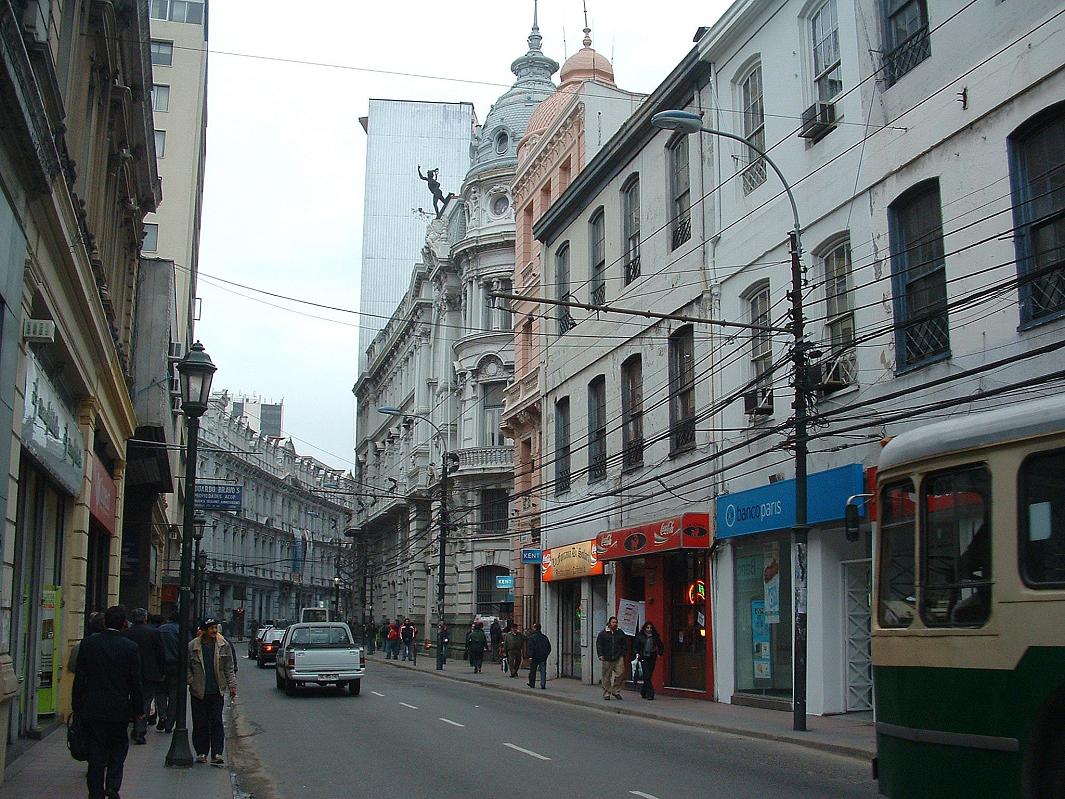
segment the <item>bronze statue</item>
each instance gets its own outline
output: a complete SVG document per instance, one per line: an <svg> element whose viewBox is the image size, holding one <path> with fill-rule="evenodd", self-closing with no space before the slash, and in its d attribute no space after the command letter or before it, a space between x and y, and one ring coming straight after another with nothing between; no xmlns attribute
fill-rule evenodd
<svg viewBox="0 0 1065 799"><path fill-rule="evenodd" d="M429 190L432 194L435 213L437 219L440 219L450 200L456 197L455 193L450 193L445 197L441 191L440 184L437 179L439 171L439 168L430 169L427 175L423 175L419 164L418 171L419 178L427 182Z"/></svg>

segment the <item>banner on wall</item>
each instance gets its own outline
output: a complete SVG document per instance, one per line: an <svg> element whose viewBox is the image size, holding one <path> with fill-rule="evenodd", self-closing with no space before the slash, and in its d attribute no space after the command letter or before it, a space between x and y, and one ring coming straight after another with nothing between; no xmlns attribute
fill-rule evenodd
<svg viewBox="0 0 1065 799"><path fill-rule="evenodd" d="M564 546L548 548L542 551L542 570L541 579L545 582L603 575L603 563L595 554L594 549L595 543L593 539Z"/></svg>
<svg viewBox="0 0 1065 799"><path fill-rule="evenodd" d="M639 628L642 618L642 609L643 603L638 601L626 599L620 599L618 609L618 627L629 637L635 636Z"/></svg>
<svg viewBox="0 0 1065 799"><path fill-rule="evenodd" d="M75 496L81 493L85 469L85 448L74 408L65 401L59 390L46 373L31 350L26 355L26 393L22 422L22 444L65 490Z"/></svg>
<svg viewBox="0 0 1065 799"><path fill-rule="evenodd" d="M752 599L751 604L753 676L755 680L767 681L772 679L771 664L771 641L770 628L766 620L764 599Z"/></svg>
<svg viewBox="0 0 1065 799"><path fill-rule="evenodd" d="M764 549L764 564L763 573L764 595L764 612L766 624L775 624L780 623L780 574L781 566L779 558L779 542L770 542Z"/></svg>
<svg viewBox="0 0 1065 799"><path fill-rule="evenodd" d="M601 533L596 540L597 556L603 561L683 549L706 549L710 547L709 513L686 513L680 516L656 521L637 526Z"/></svg>

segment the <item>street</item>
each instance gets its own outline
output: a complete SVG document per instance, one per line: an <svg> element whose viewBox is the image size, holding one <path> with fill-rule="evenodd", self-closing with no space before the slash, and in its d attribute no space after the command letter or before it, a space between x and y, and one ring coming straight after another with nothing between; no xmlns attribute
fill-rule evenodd
<svg viewBox="0 0 1065 799"><path fill-rule="evenodd" d="M359 696L353 698L332 688L307 688L291 699L275 688L273 669L243 668L237 719L236 769L241 772L241 788L259 799L333 799L379 795L460 797L467 796L541 799L544 795L597 798L631 796L665 799L695 796L762 799L773 797L876 797L867 763L805 749L600 712L541 699L541 691L514 680L528 695L512 694L371 662ZM448 669L461 670L466 664L449 662ZM638 696L627 694L626 701L640 701Z"/></svg>

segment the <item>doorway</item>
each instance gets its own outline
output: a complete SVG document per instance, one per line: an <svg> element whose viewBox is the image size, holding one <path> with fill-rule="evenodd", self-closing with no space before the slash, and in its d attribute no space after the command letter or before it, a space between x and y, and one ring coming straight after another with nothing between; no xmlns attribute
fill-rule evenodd
<svg viewBox="0 0 1065 799"><path fill-rule="evenodd" d="M846 712L868 711L872 708L873 690L871 659L871 560L843 561L843 596L845 641L846 695Z"/></svg>
<svg viewBox="0 0 1065 799"><path fill-rule="evenodd" d="M582 581L578 579L561 581L559 585L559 600L560 676L581 679L582 657L582 628L583 618L582 595Z"/></svg>
<svg viewBox="0 0 1065 799"><path fill-rule="evenodd" d="M707 556L704 551L686 551L669 557L667 563L670 598L669 658L670 672L668 686L706 692L707 650L707 593L706 576Z"/></svg>

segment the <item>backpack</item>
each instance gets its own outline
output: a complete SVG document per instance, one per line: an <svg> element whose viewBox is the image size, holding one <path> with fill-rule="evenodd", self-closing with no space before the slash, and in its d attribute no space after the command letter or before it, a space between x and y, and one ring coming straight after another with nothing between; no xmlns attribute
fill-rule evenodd
<svg viewBox="0 0 1065 799"><path fill-rule="evenodd" d="M400 637L395 627L391 627L388 632L387 636L389 640L396 640Z"/></svg>

